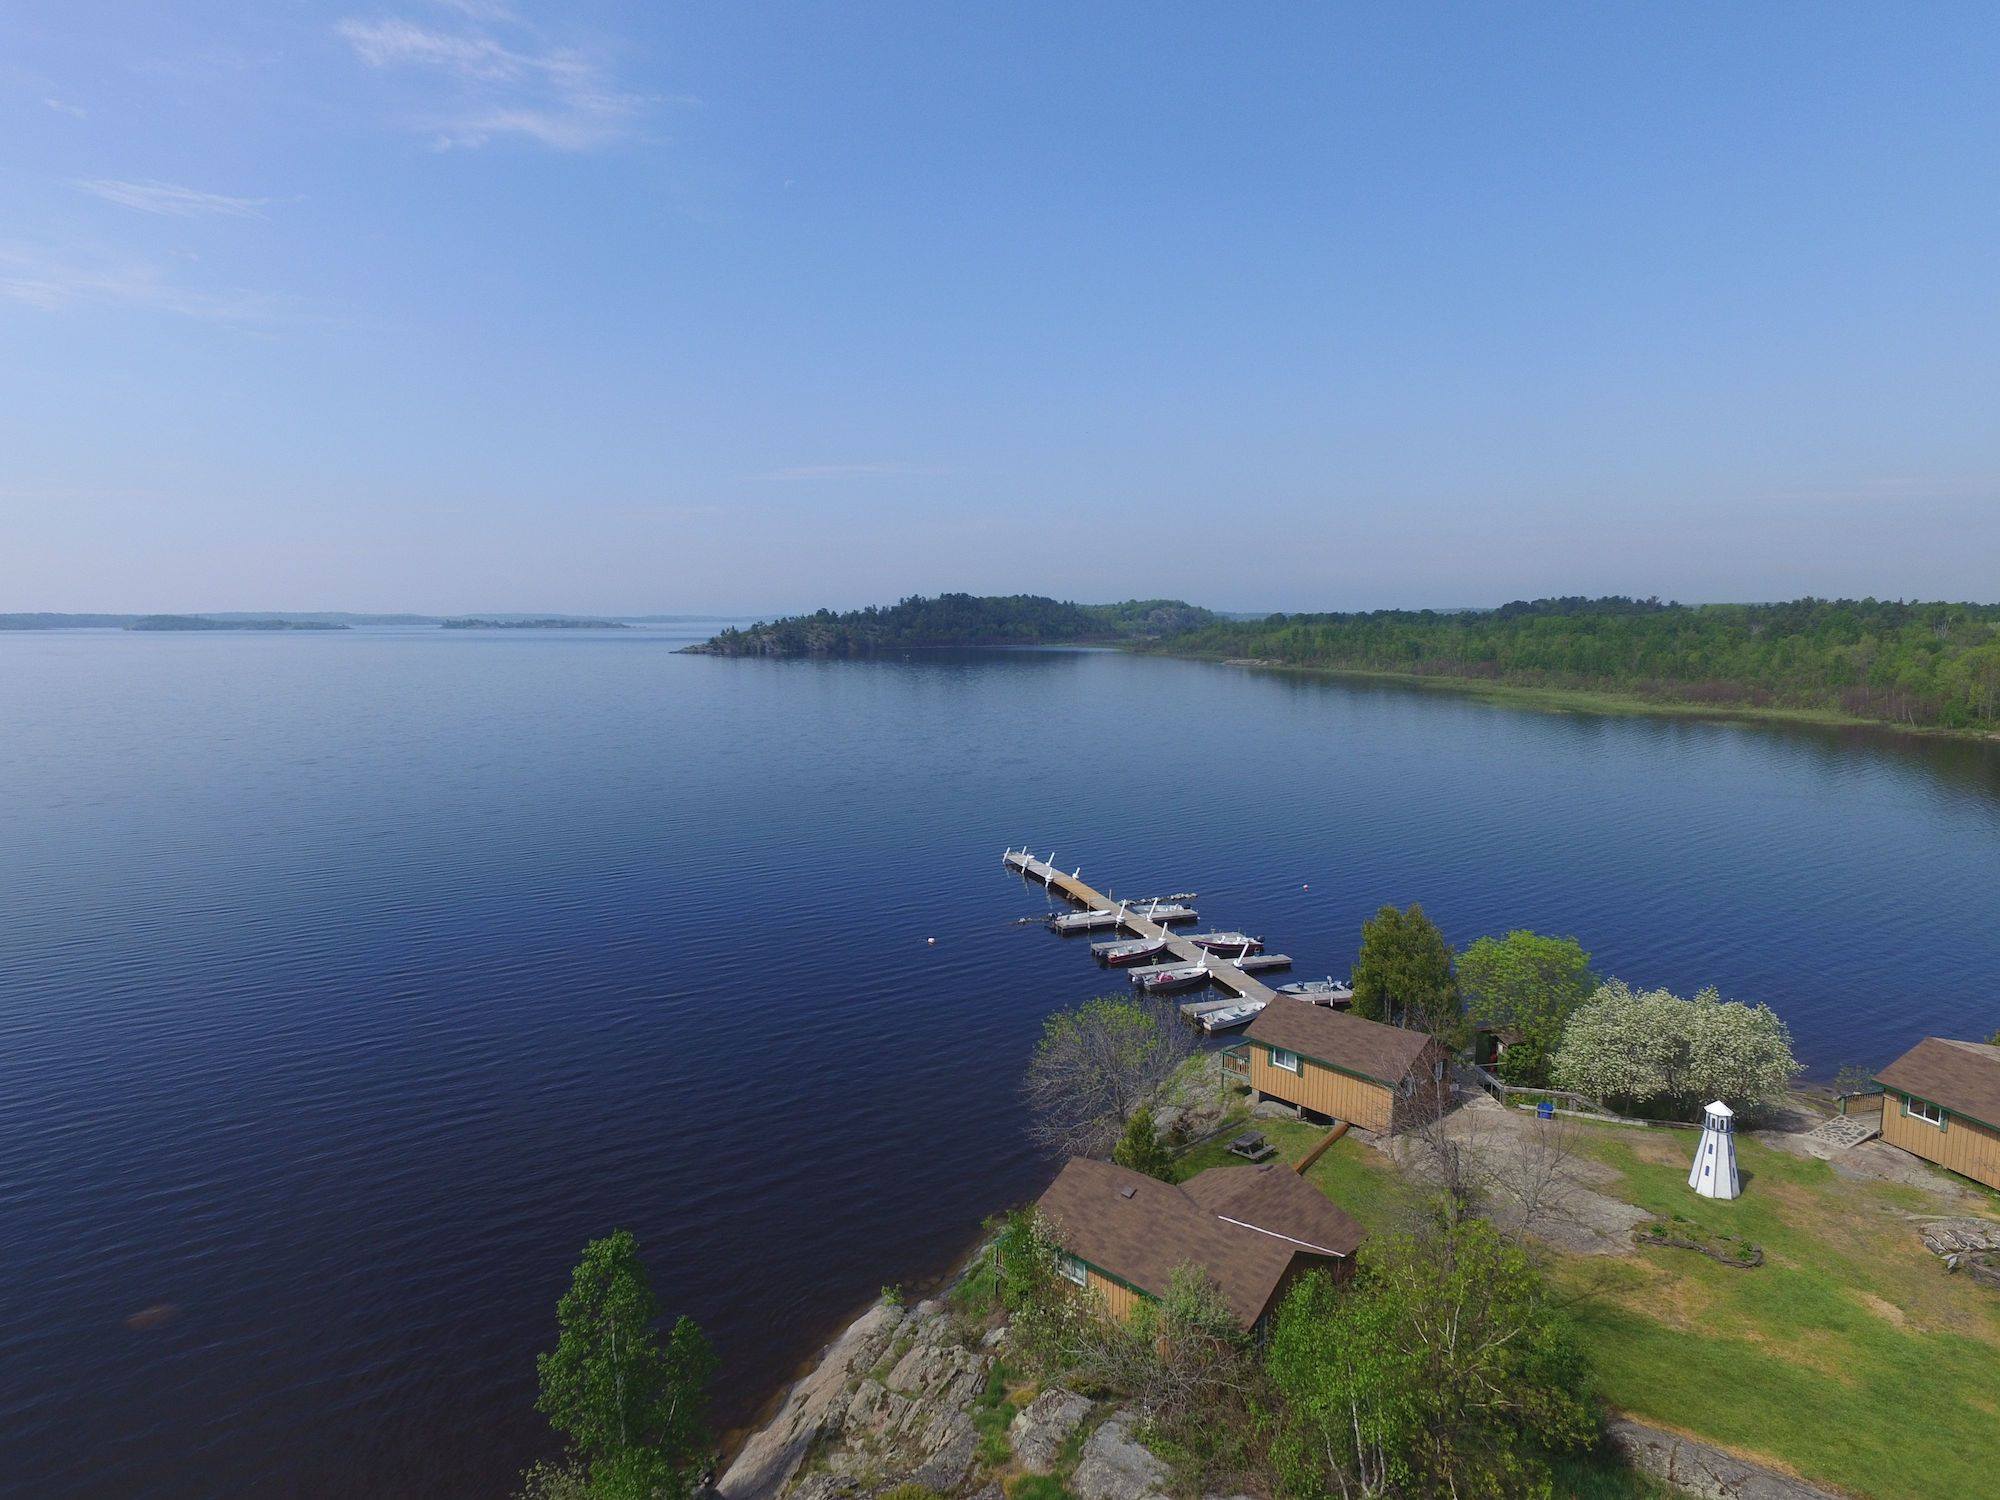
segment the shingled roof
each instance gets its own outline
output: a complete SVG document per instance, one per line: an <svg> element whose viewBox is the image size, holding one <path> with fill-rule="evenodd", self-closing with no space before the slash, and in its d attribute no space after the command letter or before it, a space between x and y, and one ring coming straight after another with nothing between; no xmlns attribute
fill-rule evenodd
<svg viewBox="0 0 2000 1500"><path fill-rule="evenodd" d="M1398 1086L1416 1065L1431 1037L1429 1033L1386 1025L1329 1008L1281 999L1269 1003L1244 1033L1249 1040L1290 1051L1392 1088Z"/></svg>
<svg viewBox="0 0 2000 1500"><path fill-rule="evenodd" d="M1212 1168L1176 1186L1110 1163L1076 1158L1067 1164L1039 1202L1066 1251L1153 1296L1165 1296L1174 1269L1192 1261L1212 1278L1241 1324L1250 1328L1262 1314L1297 1255L1348 1256L1359 1246L1363 1232L1353 1219L1290 1169L1273 1165Z"/></svg>
<svg viewBox="0 0 2000 1500"><path fill-rule="evenodd" d="M2000 1130L2000 1046L1929 1036L1879 1072L1875 1082L1912 1095Z"/></svg>

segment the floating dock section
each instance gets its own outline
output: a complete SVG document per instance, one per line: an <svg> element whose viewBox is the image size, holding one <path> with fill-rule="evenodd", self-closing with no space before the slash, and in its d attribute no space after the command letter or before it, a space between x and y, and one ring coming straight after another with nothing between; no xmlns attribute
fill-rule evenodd
<svg viewBox="0 0 2000 1500"><path fill-rule="evenodd" d="M1166 968L1199 963L1209 971L1210 981L1243 1001L1269 1002L1278 996L1233 960L1218 958L1172 932L1168 927L1118 903L1081 880L1080 869L1065 873L1046 860L1010 848L1003 854L1003 863L1011 870L1084 908L1071 916L1095 918L1089 930L1108 926L1152 941L1162 941L1175 961ZM1243 961L1247 965L1267 969L1281 967L1291 962L1283 955L1258 955ZM1070 919L1058 917L1056 924Z"/></svg>

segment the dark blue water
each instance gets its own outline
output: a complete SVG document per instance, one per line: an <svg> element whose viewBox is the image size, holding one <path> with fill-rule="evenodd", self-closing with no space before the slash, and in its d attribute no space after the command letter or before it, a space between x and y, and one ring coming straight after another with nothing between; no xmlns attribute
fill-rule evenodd
<svg viewBox="0 0 2000 1500"><path fill-rule="evenodd" d="M1885 1058L1923 1032L1987 1035L2000 959L2000 748L1852 732L1511 712L1443 695L1086 652L995 653L876 663L728 662L674 655L670 630L614 634L0 635L0 1490L93 1495L498 1494L550 1441L533 1408L533 1360L581 1243L620 1224L639 1234L666 1306L706 1325L724 1357L723 1416L744 1416L833 1325L882 1285L936 1272L989 1212L1040 1187L1013 1087L1044 1013L1107 987L1081 945L1007 923L1044 903L1000 870L1001 846L1026 840L1120 892L1198 888L1205 918L1262 933L1316 974L1348 967L1360 921L1382 902L1421 900L1456 943L1515 925L1579 935L1608 974L1774 1004L1816 1069Z"/></svg>

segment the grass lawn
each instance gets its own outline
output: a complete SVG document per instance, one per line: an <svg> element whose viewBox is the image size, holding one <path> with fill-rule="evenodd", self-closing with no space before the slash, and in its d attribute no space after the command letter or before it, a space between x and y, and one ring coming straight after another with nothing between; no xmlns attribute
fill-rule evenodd
<svg viewBox="0 0 2000 1500"><path fill-rule="evenodd" d="M1372 1234L1391 1233L1404 1226L1419 1196L1386 1155L1350 1137L1336 1142L1308 1171L1307 1178ZM1272 1161L1293 1165L1328 1133L1321 1127L1293 1120L1248 1120L1209 1143L1190 1150L1176 1161L1178 1181L1218 1165L1242 1166L1246 1163L1226 1150L1228 1140L1245 1130L1259 1130L1279 1151Z"/></svg>
<svg viewBox="0 0 2000 1500"><path fill-rule="evenodd" d="M1694 1135L1578 1125L1579 1147L1621 1174L1601 1190L1663 1216L1676 1212L1713 1232L1744 1237L1763 1247L1766 1263L1750 1269L1729 1268L1690 1250L1647 1246L1629 1257L1562 1257L1553 1268L1558 1285L1576 1298L1573 1312L1607 1403L1630 1414L1786 1466L1812 1481L1879 1499L2000 1493L2000 1296L1946 1270L1920 1243L1908 1215L1952 1212L1915 1186L1840 1177L1827 1164L1738 1139L1745 1195L1730 1203L1696 1198L1685 1186ZM1393 1233L1405 1224L1421 1195L1384 1154L1348 1137L1325 1152L1307 1176L1373 1234ZM1558 1492L1593 1497L1662 1494L1628 1472L1582 1460L1559 1476ZM1316 1126L1285 1120L1245 1120L1278 1148L1277 1162L1295 1163L1325 1136ZM1234 1130L1178 1159L1178 1177L1241 1161L1225 1151ZM2000 1217L2000 1200L1985 1197L1987 1211Z"/></svg>
<svg viewBox="0 0 2000 1500"><path fill-rule="evenodd" d="M1585 1150L1623 1175L1604 1190L1658 1213L1678 1212L1714 1231L1747 1237L1764 1247L1766 1263L1754 1269L1731 1269L1685 1249L1645 1248L1630 1258L1569 1258L1556 1269L1560 1283L1580 1296L1575 1312L1608 1402L1642 1418L1780 1462L1809 1479L1874 1497L2000 1494L2000 1296L1953 1275L1922 1247L1904 1213L1945 1211L1917 1188L1841 1178L1824 1162L1791 1156L1745 1138L1738 1142L1745 1195L1731 1203L1698 1199L1685 1188L1692 1137L1587 1126L1579 1132Z"/></svg>

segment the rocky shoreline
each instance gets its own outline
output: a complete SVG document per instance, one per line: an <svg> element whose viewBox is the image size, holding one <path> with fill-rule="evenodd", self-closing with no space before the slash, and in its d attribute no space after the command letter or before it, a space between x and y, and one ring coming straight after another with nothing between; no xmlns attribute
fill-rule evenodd
<svg viewBox="0 0 2000 1500"><path fill-rule="evenodd" d="M1004 1428L1005 1459L983 1445L974 1413L1007 1348L1008 1329L965 1318L941 1301L927 1300L910 1309L879 1302L844 1330L813 1369L792 1387L772 1421L752 1435L713 1487L716 1500L861 1500L903 1492L898 1500L916 1500L909 1487L937 1496L967 1495L970 1500L1005 1500L1008 1480L1064 1470L1063 1487L1076 1500L1168 1500L1169 1467L1140 1443L1140 1413L1056 1386L1038 1391ZM1607 1424L1606 1441L1637 1469L1681 1493L1716 1500L1838 1500L1829 1491L1697 1439L1614 1413Z"/></svg>
<svg viewBox="0 0 2000 1500"><path fill-rule="evenodd" d="M1165 1500L1168 1467L1136 1441L1136 1414L1059 1387L1040 1390L1000 1431L984 1448L975 1412L992 1385L1008 1340L1008 1327L968 1318L935 1299L909 1309L878 1302L845 1330L813 1370L789 1391L777 1416L749 1439L714 1487L721 1500L855 1500L913 1485L940 1497L971 1491L976 1500L1000 1500L1003 1477L1068 1470L1066 1489L1079 1500ZM990 1477L974 1491L971 1483L982 1471Z"/></svg>

